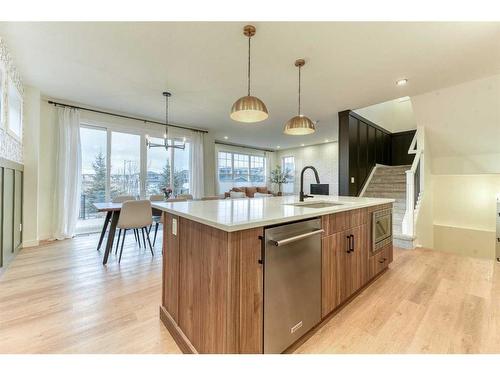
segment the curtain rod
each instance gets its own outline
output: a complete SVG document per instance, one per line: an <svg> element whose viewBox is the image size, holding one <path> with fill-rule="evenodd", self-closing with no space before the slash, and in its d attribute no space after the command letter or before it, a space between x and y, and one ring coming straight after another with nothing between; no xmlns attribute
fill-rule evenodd
<svg viewBox="0 0 500 375"><path fill-rule="evenodd" d="M160 122L152 120L148 120L136 117L124 115L119 114L105 111L97 110L83 107L57 102L51 100L47 100L49 104L56 106L67 107L97 113L128 119L134 120L146 123L150 123L157 124L165 126L165 123ZM194 128L187 127L176 125L168 124L169 128L170 127L178 128L192 131L204 133L208 133L208 131Z"/></svg>
<svg viewBox="0 0 500 375"><path fill-rule="evenodd" d="M215 144L217 144L229 146L244 148L253 149L261 151L270 152L275 152L275 150L257 147L240 144L228 142L221 141L219 140L215 140Z"/></svg>

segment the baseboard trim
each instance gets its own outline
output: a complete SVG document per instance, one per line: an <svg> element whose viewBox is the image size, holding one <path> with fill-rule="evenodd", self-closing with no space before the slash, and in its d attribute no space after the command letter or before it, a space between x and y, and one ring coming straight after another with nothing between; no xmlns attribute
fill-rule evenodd
<svg viewBox="0 0 500 375"><path fill-rule="evenodd" d="M32 247L39 246L40 242L39 240L30 240L28 241L23 241L22 246L23 248L27 248Z"/></svg>
<svg viewBox="0 0 500 375"><path fill-rule="evenodd" d="M185 354L198 354L198 352L187 337L168 312L163 306L160 306L160 318L163 323L181 350Z"/></svg>

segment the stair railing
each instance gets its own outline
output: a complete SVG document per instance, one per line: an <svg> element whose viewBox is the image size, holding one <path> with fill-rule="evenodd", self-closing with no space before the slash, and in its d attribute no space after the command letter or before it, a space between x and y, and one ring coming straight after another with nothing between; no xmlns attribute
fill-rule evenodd
<svg viewBox="0 0 500 375"><path fill-rule="evenodd" d="M402 234L413 237L415 232L415 212L419 196L423 192L424 182L423 164L424 156L424 137L423 128L418 127L410 145L408 152L408 154L413 154L415 155L410 169L406 171L406 208L402 224Z"/></svg>

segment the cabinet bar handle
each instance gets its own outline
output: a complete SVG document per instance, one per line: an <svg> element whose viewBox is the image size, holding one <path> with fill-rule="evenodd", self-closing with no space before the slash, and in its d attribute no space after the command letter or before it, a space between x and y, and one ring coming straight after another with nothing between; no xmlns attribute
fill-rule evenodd
<svg viewBox="0 0 500 375"><path fill-rule="evenodd" d="M354 235L349 236L352 238L351 252L355 252L354 251L355 246Z"/></svg>

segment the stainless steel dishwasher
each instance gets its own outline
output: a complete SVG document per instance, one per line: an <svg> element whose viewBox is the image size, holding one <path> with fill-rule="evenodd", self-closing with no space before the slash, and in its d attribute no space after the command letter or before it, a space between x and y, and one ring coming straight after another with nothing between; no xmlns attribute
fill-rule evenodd
<svg viewBox="0 0 500 375"><path fill-rule="evenodd" d="M321 317L321 234L323 232L319 218L307 220L268 228L265 230L264 277L264 353L281 353L320 321Z"/></svg>

